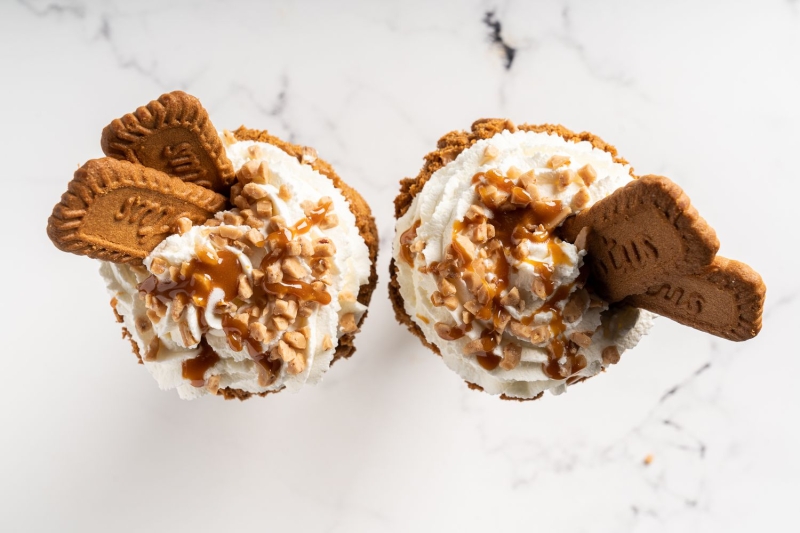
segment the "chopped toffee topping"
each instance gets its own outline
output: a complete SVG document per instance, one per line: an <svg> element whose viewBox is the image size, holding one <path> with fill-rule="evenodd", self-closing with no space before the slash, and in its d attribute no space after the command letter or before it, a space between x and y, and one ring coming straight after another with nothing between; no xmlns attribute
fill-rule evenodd
<svg viewBox="0 0 800 533"><path fill-rule="evenodd" d="M463 219L454 224L450 244L445 248L443 261L420 266L419 270L434 276L438 289L430 297L433 305L455 311L461 307L454 325L436 321L434 329L440 338L450 341L460 339L475 327L480 336L464 344L463 355L474 358L482 368L491 371L498 367L511 371L521 362L522 346L504 339L504 334L547 349L548 361L542 364L542 370L550 379L567 379L587 366L587 360L578 350L590 345L592 332L576 332L566 337L567 324L577 322L593 300L583 287L586 278L583 273L575 282L555 288L554 273L558 266L571 263L560 242L551 232L572 213L572 208L555 199L540 198L535 182L539 177L532 171L524 173L512 166L505 175L494 169L477 173L471 180L479 201L468 209ZM569 164L569 157L556 155L549 160L547 166L553 169L545 179L553 180L556 189L563 189L571 183L591 182L597 174L588 166L576 171L559 168ZM536 274L530 290L543 303L535 311L516 320L510 315L513 309L519 317L526 305L518 287L509 286L509 276L524 264L531 266ZM400 257L412 267L425 244L417 237L418 221L400 236ZM529 244L545 244L550 261L538 261L530 257ZM572 207L579 209L589 203L588 193L583 187ZM486 153L484 158L487 162L497 154ZM467 291L455 289L459 280ZM613 353L603 359L613 361ZM580 246L586 246L583 234Z"/></svg>
<svg viewBox="0 0 800 533"><path fill-rule="evenodd" d="M322 229L334 227L339 221L332 211L333 201L325 196L317 202L304 202L304 216L290 227L281 216L273 216L273 206L261 184L269 180L269 169L262 163L250 161L237 174L239 182L231 188L231 202L240 209L239 214L227 212L207 229L208 243L195 249L197 258L179 265L170 265L159 257L151 262L151 274L138 287L149 311L137 328L147 330L170 310L170 316L177 324L184 346L200 345L199 355L183 362L183 377L196 387L205 387L211 391L219 390L219 376L205 377L205 373L221 359L205 338L209 328L203 312L198 313L201 336L196 340L189 325L186 309L190 303L202 311L212 304L212 312L220 317L228 346L235 351L246 350L256 364L259 386L267 387L276 381L283 366L290 375L302 373L306 368L307 333L307 319L317 307L331 303L331 296L326 287L336 250L333 242L322 236L312 241L307 235L314 226ZM264 250L264 258L247 273L240 262L239 253L250 251L252 247ZM357 328L355 316L349 312L339 322L343 332L352 332ZM156 360L159 344L150 344L145 361ZM334 345L327 336L322 343L325 351ZM288 188L281 187L281 197L288 197ZM164 281L158 277L168 272L169 276ZM182 234L192 228L183 226Z"/></svg>

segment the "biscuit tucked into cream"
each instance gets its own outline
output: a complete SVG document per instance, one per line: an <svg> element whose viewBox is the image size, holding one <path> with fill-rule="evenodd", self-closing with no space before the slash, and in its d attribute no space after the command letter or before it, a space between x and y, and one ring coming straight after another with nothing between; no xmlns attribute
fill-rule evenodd
<svg viewBox="0 0 800 533"><path fill-rule="evenodd" d="M330 178L271 143L236 139L230 133L222 136L238 181L230 191L231 209L217 213L212 220L193 226L188 218L178 222L178 232L166 238L143 260L143 267L104 262L101 272L113 297L112 302L146 367L163 389L176 389L182 398L195 398L209 393L242 398L286 389L293 390L321 380L345 341L349 343L362 319L373 284L371 255L348 199ZM357 300L362 286L369 286L365 300Z"/></svg>
<svg viewBox="0 0 800 533"><path fill-rule="evenodd" d="M571 244L556 237L554 232L570 215L582 211L634 179L628 166L601 142L563 137L556 128L520 131L509 125L470 144L453 132L440 141L440 151L429 155L427 170L437 160L442 164L420 183L406 183L397 203L399 215L393 247L393 279L390 289L398 316L443 357L445 363L470 384L512 399L536 399L547 389L560 394L570 384L592 376L617 361L623 351L634 346L652 324L650 312L622 306L612 308L586 288L585 235Z"/></svg>

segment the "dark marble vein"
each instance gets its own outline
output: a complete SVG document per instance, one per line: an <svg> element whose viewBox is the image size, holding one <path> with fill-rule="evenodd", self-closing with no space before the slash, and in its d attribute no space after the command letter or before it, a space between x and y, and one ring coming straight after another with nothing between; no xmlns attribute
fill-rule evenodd
<svg viewBox="0 0 800 533"><path fill-rule="evenodd" d="M494 10L485 13L483 20L483 23L489 28L490 32L489 36L492 43L496 44L503 52L505 59L505 65L506 70L510 70L517 52L517 49L508 45L505 41L502 35L502 26L500 21L496 19L496 15Z"/></svg>

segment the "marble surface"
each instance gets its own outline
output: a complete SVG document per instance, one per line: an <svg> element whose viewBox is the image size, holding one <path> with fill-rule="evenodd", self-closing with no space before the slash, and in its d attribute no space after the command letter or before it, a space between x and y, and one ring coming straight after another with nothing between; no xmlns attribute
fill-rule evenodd
<svg viewBox="0 0 800 533"><path fill-rule="evenodd" d="M0 2L0 135L6 206L0 431L0 522L4 531L167 531L238 530L358 532L536 530L578 532L746 531L791 529L800 476L797 375L800 363L792 321L800 318L796 203L800 190L795 163L800 120L800 5L794 1L652 2L616 1L316 2L6 1ZM640 174L661 173L680 183L722 240L721 254L748 262L761 273L769 287L763 331L757 339L739 345L660 319L651 334L613 370L560 396L522 405L471 391L395 322L385 293L397 180L415 174L440 135L486 116L507 116L518 122L554 122L596 133L619 148ZM182 402L174 392L161 392L119 337L95 263L57 251L45 237L45 220L77 165L100 154L100 130L112 119L174 88L199 96L218 127L234 128L243 123L316 148L373 206L381 234L380 281L354 358L336 365L318 387L262 400Z"/></svg>

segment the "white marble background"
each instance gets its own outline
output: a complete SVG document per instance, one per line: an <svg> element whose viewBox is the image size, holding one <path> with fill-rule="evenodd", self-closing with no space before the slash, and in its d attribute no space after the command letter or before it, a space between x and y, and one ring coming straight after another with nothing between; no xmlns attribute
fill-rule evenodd
<svg viewBox="0 0 800 533"><path fill-rule="evenodd" d="M5 194L0 416L0 528L4 531L298 531L363 532L532 530L577 532L752 531L793 529L800 483L797 320L800 316L797 229L800 57L800 5L796 1L652 2L617 1L315 2L0 1L0 146ZM397 180L415 174L439 135L484 116L507 116L518 122L554 122L594 132L617 146L640 173L662 173L681 184L722 240L721 254L748 262L761 272L769 287L763 333L755 340L737 345L659 319L652 333L612 371L561 396L526 404L505 402L471 391L394 321L385 287ZM381 231L380 283L354 358L336 365L320 387L250 402L180 401L175 393L161 392L119 337L95 263L59 252L45 238L45 220L77 165L99 155L102 126L166 91L180 88L201 98L218 128L247 124L317 148L371 203Z"/></svg>

